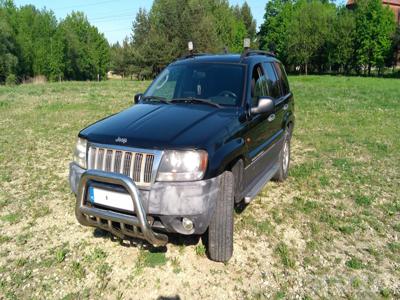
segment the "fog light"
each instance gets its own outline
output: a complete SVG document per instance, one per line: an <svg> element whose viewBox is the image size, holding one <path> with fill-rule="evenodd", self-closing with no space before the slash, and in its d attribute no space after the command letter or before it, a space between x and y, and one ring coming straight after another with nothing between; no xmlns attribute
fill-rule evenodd
<svg viewBox="0 0 400 300"><path fill-rule="evenodd" d="M190 231L193 229L193 223L190 219L186 218L183 218L182 221L182 225L185 230Z"/></svg>

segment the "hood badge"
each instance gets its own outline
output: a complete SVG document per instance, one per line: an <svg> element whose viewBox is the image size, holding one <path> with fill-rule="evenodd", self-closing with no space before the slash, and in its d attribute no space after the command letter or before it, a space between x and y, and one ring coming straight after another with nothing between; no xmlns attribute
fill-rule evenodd
<svg viewBox="0 0 400 300"><path fill-rule="evenodd" d="M119 137L115 139L115 142L118 143L126 144L127 142L127 138L123 138Z"/></svg>

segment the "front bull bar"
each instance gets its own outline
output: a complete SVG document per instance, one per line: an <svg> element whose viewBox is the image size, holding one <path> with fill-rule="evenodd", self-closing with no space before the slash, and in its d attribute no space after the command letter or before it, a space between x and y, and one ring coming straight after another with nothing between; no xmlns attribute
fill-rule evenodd
<svg viewBox="0 0 400 300"><path fill-rule="evenodd" d="M100 228L110 232L123 240L127 236L135 237L144 239L153 245L158 246L164 246L168 241L167 235L154 232L147 220L147 216L142 204L139 191L132 179L124 175L116 173L112 173L96 170L88 170L82 174L79 185L75 213L80 224ZM109 210L102 209L91 207L85 205L85 198L87 197L88 181L93 181L112 184L119 185L125 188L132 198L135 216L128 215ZM119 229L113 226L113 222L120 223ZM125 224L132 226L134 230L127 230ZM101 219L107 220L106 224L101 221Z"/></svg>

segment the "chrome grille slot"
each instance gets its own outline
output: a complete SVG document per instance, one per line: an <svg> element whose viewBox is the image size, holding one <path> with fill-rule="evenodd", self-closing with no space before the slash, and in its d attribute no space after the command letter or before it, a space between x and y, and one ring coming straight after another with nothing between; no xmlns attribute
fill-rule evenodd
<svg viewBox="0 0 400 300"><path fill-rule="evenodd" d="M106 162L105 171L110 172L111 170L111 164L112 160L113 152L112 150L107 150L106 158Z"/></svg>
<svg viewBox="0 0 400 300"><path fill-rule="evenodd" d="M104 170L103 165L104 149L99 149L98 152L97 162L96 169L103 170Z"/></svg>
<svg viewBox="0 0 400 300"><path fill-rule="evenodd" d="M113 172L115 173L119 173L121 163L122 151L116 151L115 154L115 159Z"/></svg>
<svg viewBox="0 0 400 300"><path fill-rule="evenodd" d="M155 157L151 155L147 155L146 158L145 168L144 177L144 182L151 182L151 172L153 164L154 158Z"/></svg>
<svg viewBox="0 0 400 300"><path fill-rule="evenodd" d="M133 175L133 180L136 182L140 182L141 167L141 163L142 161L143 155L139 153L136 153L135 155L135 159Z"/></svg>
<svg viewBox="0 0 400 300"><path fill-rule="evenodd" d="M140 187L149 187L154 180L155 170L154 165L159 163L161 155L154 151L151 153L140 152L125 150L125 148L111 149L95 145L90 145L88 155L88 169L93 169L122 174L132 178L135 183Z"/></svg>
<svg viewBox="0 0 400 300"><path fill-rule="evenodd" d="M130 176L130 169L132 157L132 153L130 152L126 152L123 166L123 174L127 176Z"/></svg>

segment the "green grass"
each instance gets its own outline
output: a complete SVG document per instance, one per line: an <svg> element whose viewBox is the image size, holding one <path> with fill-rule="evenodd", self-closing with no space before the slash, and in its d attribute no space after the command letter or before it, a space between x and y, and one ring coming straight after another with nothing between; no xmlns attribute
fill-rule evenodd
<svg viewBox="0 0 400 300"><path fill-rule="evenodd" d="M346 261L346 266L352 269L356 269L356 270L364 268L365 266L361 260L357 258L354 257Z"/></svg>
<svg viewBox="0 0 400 300"><path fill-rule="evenodd" d="M299 293L313 299L326 298L377 298L398 296L398 286L389 283L399 281L400 185L400 142L398 131L400 127L400 80L389 79L331 76L289 77L295 98L296 122L293 137L290 176L284 184L269 183L257 199L242 212L235 214L235 250L233 258L228 265L215 264L205 259L205 248L200 242L195 247L167 244L167 254L123 246L110 240L109 235L96 236L92 228L84 228L76 224L74 216L74 198L69 189L67 175L76 136L81 129L98 120L132 105L134 94L144 91L150 82L113 81L103 82L72 82L0 87L0 294L6 298L71 298L120 298L121 294L154 297L162 296L163 283L168 284L183 298L192 298L198 282L223 286L218 292L233 291L226 298L248 298L254 295L292 299ZM213 298L217 292L212 288L203 291L202 298ZM323 289L328 284L329 292Z"/></svg>
<svg viewBox="0 0 400 300"><path fill-rule="evenodd" d="M164 252L152 252L144 250L140 252L137 263L137 268L154 268L156 267L165 265L167 263L167 259Z"/></svg>
<svg viewBox="0 0 400 300"><path fill-rule="evenodd" d="M64 261L68 252L68 249L63 246L63 247L60 248L55 251L55 259L57 263L60 263Z"/></svg>
<svg viewBox="0 0 400 300"><path fill-rule="evenodd" d="M180 262L178 257L175 257L170 260L171 264L171 265L173 268L173 272L176 274L180 273L182 270Z"/></svg>
<svg viewBox="0 0 400 300"><path fill-rule="evenodd" d="M103 260L107 257L107 253L103 250L100 248L96 247L93 251L85 256L85 260L90 263L92 263L96 261Z"/></svg>
<svg viewBox="0 0 400 300"><path fill-rule="evenodd" d="M202 244L198 244L197 246L196 244L195 251L196 255L201 256L203 256L203 258L206 254L206 249L204 245Z"/></svg>
<svg viewBox="0 0 400 300"><path fill-rule="evenodd" d="M10 240L11 242L11 237L3 235L0 235L0 244L9 242Z"/></svg>
<svg viewBox="0 0 400 300"><path fill-rule="evenodd" d="M5 215L1 217L1 220L5 222L8 222L12 224L18 223L21 219L22 218L21 214L17 213L12 213Z"/></svg>
<svg viewBox="0 0 400 300"><path fill-rule="evenodd" d="M288 247L284 242L280 242L277 246L276 245L275 252L279 257L283 266L290 268L294 268L295 266L295 261L291 252Z"/></svg>
<svg viewBox="0 0 400 300"><path fill-rule="evenodd" d="M110 272L111 274L112 268L108 263L104 262L97 266L96 271L97 274L100 279L105 279Z"/></svg>
<svg viewBox="0 0 400 300"><path fill-rule="evenodd" d="M388 244L388 248L395 254L396 254L400 255L400 242L391 242L389 243Z"/></svg>
<svg viewBox="0 0 400 300"><path fill-rule="evenodd" d="M71 265L71 271L73 274L77 279L81 279L85 277L86 273L86 272L83 266L80 262L74 261Z"/></svg>
<svg viewBox="0 0 400 300"><path fill-rule="evenodd" d="M354 201L355 199L356 204L363 206L367 206L371 205L373 201L372 197L364 195L363 195L358 194L354 196Z"/></svg>

